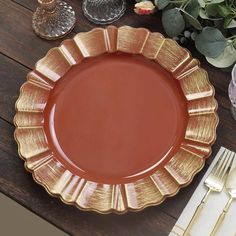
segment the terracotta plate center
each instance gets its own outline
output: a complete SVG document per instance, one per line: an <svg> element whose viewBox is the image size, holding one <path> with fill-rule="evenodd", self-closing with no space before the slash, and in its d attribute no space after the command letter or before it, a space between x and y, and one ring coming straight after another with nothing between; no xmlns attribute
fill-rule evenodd
<svg viewBox="0 0 236 236"><path fill-rule="evenodd" d="M68 168L71 172L89 180L105 183L122 183L134 181L146 176L155 171L158 166L164 164L175 154L184 138L188 117L185 99L180 88L178 81L156 63L141 56L134 56L126 54L109 54L88 59L70 69L64 77L57 82L49 97L45 112L45 122L44 127L49 146L54 153L56 158Z"/></svg>

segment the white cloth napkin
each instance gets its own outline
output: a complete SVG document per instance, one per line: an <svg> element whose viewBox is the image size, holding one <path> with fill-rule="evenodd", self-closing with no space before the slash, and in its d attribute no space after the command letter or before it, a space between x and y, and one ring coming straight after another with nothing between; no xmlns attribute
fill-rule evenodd
<svg viewBox="0 0 236 236"><path fill-rule="evenodd" d="M200 216L196 220L193 226L190 231L190 236L209 236L211 232L229 197L225 189L220 193L210 193L209 197L206 203ZM207 190L207 189L204 185L204 181L207 177L216 163L219 158L225 149L224 147L221 147L215 158L201 181L192 196L169 235L170 236L182 236L190 220L193 215L195 210L200 203ZM224 220L217 233L217 236L236 236L236 199L232 204ZM236 165L236 157L232 166L231 171Z"/></svg>

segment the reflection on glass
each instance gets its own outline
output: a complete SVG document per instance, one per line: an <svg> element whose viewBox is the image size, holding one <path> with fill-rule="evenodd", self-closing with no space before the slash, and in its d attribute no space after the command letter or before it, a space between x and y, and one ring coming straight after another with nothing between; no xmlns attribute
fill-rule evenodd
<svg viewBox="0 0 236 236"><path fill-rule="evenodd" d="M232 72L232 79L229 85L229 97L231 101L231 110L233 118L236 120L236 64L235 64L233 69Z"/></svg>
<svg viewBox="0 0 236 236"><path fill-rule="evenodd" d="M84 0L83 3L83 10L86 17L91 21L97 24L109 24L119 19L124 13L126 8L126 4L125 0Z"/></svg>
<svg viewBox="0 0 236 236"><path fill-rule="evenodd" d="M32 24L34 30L37 35L43 38L51 40L56 39L62 37L71 31L74 25L76 20L75 17L75 13L71 6L66 3L62 1L56 0L38 0L39 6L36 10L33 15L33 19Z"/></svg>

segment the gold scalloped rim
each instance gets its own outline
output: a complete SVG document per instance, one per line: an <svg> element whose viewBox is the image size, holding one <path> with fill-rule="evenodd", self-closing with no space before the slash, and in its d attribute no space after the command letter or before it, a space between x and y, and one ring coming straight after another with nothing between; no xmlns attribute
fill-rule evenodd
<svg viewBox="0 0 236 236"><path fill-rule="evenodd" d="M120 214L130 211L138 211L152 205L157 205L161 203L168 197L176 195L180 188L189 184L197 172L201 170L205 162L205 158L211 154L211 145L215 142L217 125L219 120L216 112L218 104L214 98L214 88L210 83L206 71L200 68L198 60L192 58L188 50L182 48L173 40L164 38L160 33L153 33L144 28L134 28L127 26L119 27L110 26L104 29L96 28L88 32L79 33L72 39L63 41L60 46L49 50L45 57L37 62L34 70L27 75L27 81L21 86L19 98L16 103L16 114L14 118L15 129L14 136L17 143L19 156L25 161L25 169L32 173L34 180L45 188L50 195L60 198L64 203L76 205L80 210L93 211L104 214L113 212ZM147 58L155 61L172 74L179 82L187 101L189 117L185 138L178 151L165 166L160 168L152 175L131 183L121 184L105 184L97 183L83 179L66 170L49 149L47 143L43 128L43 117L42 113L47 101L48 96L55 83L73 66L81 62L84 58L97 56L106 53L111 53L118 51L142 55Z"/></svg>

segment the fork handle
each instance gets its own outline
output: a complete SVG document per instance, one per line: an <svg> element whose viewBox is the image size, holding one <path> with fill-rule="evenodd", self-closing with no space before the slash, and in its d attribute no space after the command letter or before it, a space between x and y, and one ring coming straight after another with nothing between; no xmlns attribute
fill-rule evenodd
<svg viewBox="0 0 236 236"><path fill-rule="evenodd" d="M183 236L188 236L189 234L189 232L191 228L193 225L193 224L200 214L201 213L207 199L211 191L211 190L210 188L202 199L201 202L196 209L188 225L183 234Z"/></svg>
<svg viewBox="0 0 236 236"><path fill-rule="evenodd" d="M217 231L218 231L219 227L222 223L228 210L229 209L231 204L233 200L233 198L231 197L226 204L222 212L218 218L216 223L215 224L213 229L210 235L211 236L212 236L216 235Z"/></svg>

